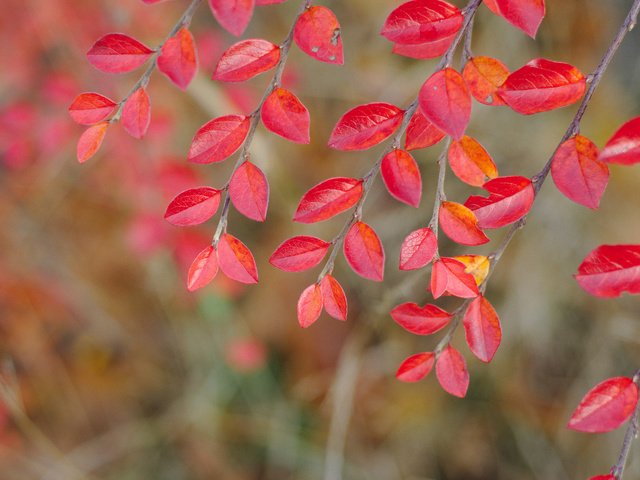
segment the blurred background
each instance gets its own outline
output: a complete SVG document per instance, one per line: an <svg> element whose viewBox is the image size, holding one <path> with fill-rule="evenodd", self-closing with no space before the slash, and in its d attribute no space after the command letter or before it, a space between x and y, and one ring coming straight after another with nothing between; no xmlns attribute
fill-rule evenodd
<svg viewBox="0 0 640 480"><path fill-rule="evenodd" d="M604 435L584 435L564 428L570 414L586 391L605 378L632 374L640 365L640 303L637 297L603 300L588 296L571 277L586 254L600 244L639 243L639 169L613 166L609 188L599 211L589 211L562 198L549 178L522 232L514 239L490 282L487 295L501 317L505 338L491 365L480 364L467 349L459 331L453 342L466 356L472 379L466 400L445 395L432 374L418 384L403 384L393 377L406 356L433 348L440 337L417 337L397 327L387 312L399 302L427 303L429 271L398 272L397 259L403 237L430 219L440 145L416 153L426 187L419 210L394 201L378 181L367 201L363 215L382 238L388 256L384 284L359 279L340 258L334 271L350 298L348 322L336 322L325 314L309 330L298 328L294 307L302 288L315 280L318 270L294 274L277 271L266 261L277 245L296 233L331 239L347 220L345 215L311 226L290 222L297 203L306 189L331 176L363 176L382 149L347 154L327 149L326 141L337 118L355 105L379 100L406 107L437 63L391 56L391 44L377 34L387 14L398 2L381 0L326 1L342 22L346 66L322 65L293 48L286 70L286 82L312 112L312 144L295 146L259 128L251 158L267 173L272 187L268 221L260 225L231 212L229 230L252 248L260 271L260 285L245 287L219 275L213 285L190 295L185 288L186 270L197 253L209 243L216 220L195 228L175 228L161 219L171 197L188 187L225 184L233 162L193 166L184 160L194 132L212 117L254 109L271 77L268 73L245 84L228 86L209 80L216 60L235 39L220 29L203 3L192 23L199 51L200 74L184 93L157 72L151 79L152 124L144 141L133 140L117 125L111 128L99 153L83 166L75 160L75 143L83 130L67 116L67 107L78 93L91 90L121 100L141 74L103 75L88 64L84 54L97 38L112 31L128 33L148 45L158 45L186 7L186 0L147 5L137 0L3 0L0 21L0 250L0 480L60 479L177 480L313 479L502 480L582 479L608 471L618 456L624 429ZM594 69L630 6L631 1L548 0L548 13L535 42L482 7L476 18L473 53L498 57L513 70L537 56L572 63L586 73ZM505 108L493 109L476 104L469 130L491 153L502 175L534 175L550 156L574 114L575 107L524 118ZM588 110L581 131L601 146L623 122L640 113L640 32L634 31L626 40ZM258 8L244 38L264 37L278 44L286 34L300 2ZM505 232L491 231L492 244L466 250L443 241L445 255L491 252ZM450 175L446 188L449 199L462 202L474 191ZM626 479L640 478L640 460L632 456ZM441 307L455 308L456 299L443 299Z"/></svg>

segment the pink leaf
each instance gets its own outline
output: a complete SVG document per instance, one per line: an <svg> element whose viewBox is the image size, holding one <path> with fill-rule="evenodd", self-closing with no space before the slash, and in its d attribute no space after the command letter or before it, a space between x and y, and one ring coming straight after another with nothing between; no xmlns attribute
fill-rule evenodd
<svg viewBox="0 0 640 480"><path fill-rule="evenodd" d="M362 180L358 179L341 177L336 177L324 181L307 191L302 198L295 213L293 220L302 223L313 223L326 220L347 210L356 204L362 194Z"/></svg>
<svg viewBox="0 0 640 480"><path fill-rule="evenodd" d="M100 38L90 49L87 53L88 61L95 67L102 71L109 73L125 73L136 69L147 61L148 58L153 54L153 50L136 40L126 35L118 33L111 33Z"/></svg>
<svg viewBox="0 0 640 480"><path fill-rule="evenodd" d="M422 44L426 42L432 42L453 36L461 29L463 22L463 16L461 11L453 5L443 0L412 0L402 4L391 12L387 18L381 32L382 36L395 43L404 44Z"/></svg>
<svg viewBox="0 0 640 480"><path fill-rule="evenodd" d="M402 121L404 111L393 105L386 103L372 103L358 106L345 113L335 126L329 140L329 146L334 149L346 151L351 150L364 150L378 144L387 138L398 128Z"/></svg>
<svg viewBox="0 0 640 480"><path fill-rule="evenodd" d="M400 270L414 270L424 267L432 261L437 251L437 240L431 228L421 228L410 233L404 240L401 247L399 266Z"/></svg>
<svg viewBox="0 0 640 480"><path fill-rule="evenodd" d="M250 250L241 241L229 234L224 233L221 237L218 243L218 260L220 268L226 276L241 283L252 284L258 282L258 273L254 258Z"/></svg>
<svg viewBox="0 0 640 480"><path fill-rule="evenodd" d="M313 324L320 317L323 306L323 301L320 287L316 284L312 284L303 291L299 298L297 306L297 314L299 323L302 328L306 328Z"/></svg>
<svg viewBox="0 0 640 480"><path fill-rule="evenodd" d="M338 320L345 321L347 317L347 310L348 308L347 299L343 289L339 282L331 275L327 274L321 281L321 286L324 308L330 316Z"/></svg>
<svg viewBox="0 0 640 480"><path fill-rule="evenodd" d="M220 191L210 187L200 187L187 190L179 194L170 202L165 213L164 218L170 223L177 226L191 226L200 224L206 221L214 215L218 208L220 201Z"/></svg>
<svg viewBox="0 0 640 480"><path fill-rule="evenodd" d="M209 0L209 6L214 16L221 26L234 35L239 37L243 33L250 21L253 14L254 6L254 0Z"/></svg>
<svg viewBox="0 0 640 480"><path fill-rule="evenodd" d="M412 117L409 123L406 134L405 146L406 150L412 150L425 148L437 144L447 135L432 123L418 110L417 110Z"/></svg>
<svg viewBox="0 0 640 480"><path fill-rule="evenodd" d="M195 43L192 34L188 29L183 27L175 36L167 40L162 48L161 53L157 60L158 69L163 73L175 84L181 89L185 90L193 78L197 70L197 56L195 48Z"/></svg>
<svg viewBox="0 0 640 480"><path fill-rule="evenodd" d="M107 122L102 122L87 128L80 137L77 144L77 158L80 163L83 163L93 156L100 147L106 134L107 128L111 125Z"/></svg>
<svg viewBox="0 0 640 480"><path fill-rule="evenodd" d="M133 138L141 139L146 133L150 124L151 116L151 112L150 101L145 89L141 87L133 93L126 101L123 107L121 121L123 127Z"/></svg>
<svg viewBox="0 0 640 480"><path fill-rule="evenodd" d="M434 352L423 352L411 356L404 360L400 366L396 374L397 379L404 382L416 382L421 380L429 374L433 367L435 360Z"/></svg>
<svg viewBox="0 0 640 480"><path fill-rule="evenodd" d="M285 271L292 272L304 271L319 264L326 254L331 244L315 237L307 236L296 236L285 241L278 247L270 257L269 262L275 267Z"/></svg>
<svg viewBox="0 0 640 480"><path fill-rule="evenodd" d="M400 201L417 208L420 203L422 192L422 182L419 168L414 158L407 152L403 150L395 149L384 157L381 166L381 174L386 187L389 192L392 196Z"/></svg>
<svg viewBox="0 0 640 480"><path fill-rule="evenodd" d="M276 66L280 58L280 48L276 45L268 41L261 39L247 39L239 42L233 45L226 50L217 64L213 76L214 80L229 82L241 82L245 81L271 69Z"/></svg>
<svg viewBox="0 0 640 480"><path fill-rule="evenodd" d="M486 182L482 187L490 193L490 197L470 196L464 205L474 211L480 228L493 229L502 227L518 221L528 213L535 198L535 193L531 181L525 177L514 176L510 177L499 177Z"/></svg>
<svg viewBox="0 0 640 480"><path fill-rule="evenodd" d="M308 55L320 61L342 65L344 63L343 56L343 49L340 25L335 15L330 9L323 6L310 6L299 18L295 26L294 35L294 39L299 48Z"/></svg>
<svg viewBox="0 0 640 480"><path fill-rule="evenodd" d="M218 265L216 253L213 246L209 246L201 251L190 266L188 274L187 287L189 291L194 291L208 285L215 277L218 271Z"/></svg>
<svg viewBox="0 0 640 480"><path fill-rule="evenodd" d="M487 363L491 361L495 354L501 342L502 336L502 332L499 318L493 307L484 296L480 295L472 301L466 311L463 321L467 343L472 352L482 361Z"/></svg>
<svg viewBox="0 0 640 480"><path fill-rule="evenodd" d="M436 375L439 382L443 389L450 394L462 398L466 395L469 384L469 375L464 357L455 349L449 344L441 353L437 360L436 367Z"/></svg>
<svg viewBox="0 0 640 480"><path fill-rule="evenodd" d="M92 125L101 121L108 117L116 109L116 103L104 96L96 93L83 93L78 95L70 106L68 110L71 117L75 122L84 125Z"/></svg>
<svg viewBox="0 0 640 480"><path fill-rule="evenodd" d="M243 143L247 135L250 125L250 121L248 117L240 115L228 115L213 119L198 130L193 139L190 148L188 156L188 160L192 162L201 164L219 162L224 160L234 153Z"/></svg>
<svg viewBox="0 0 640 480"><path fill-rule="evenodd" d="M599 160L605 162L626 165L631 165L640 163L640 117L636 117L623 125L618 129L607 143L600 153Z"/></svg>
<svg viewBox="0 0 640 480"><path fill-rule="evenodd" d="M434 262L432 267L430 288L434 298L438 298L443 295L451 295L462 298L475 298L479 293L476 282L473 276L465 271L465 265L461 262L452 258L444 258L444 257Z"/></svg>
<svg viewBox="0 0 640 480"><path fill-rule="evenodd" d="M231 178L229 185L229 196L234 206L240 213L253 220L261 222L266 219L269 196L269 185L263 172L256 166L249 161L245 161L236 169Z"/></svg>
<svg viewBox="0 0 640 480"><path fill-rule="evenodd" d="M345 237L343 247L345 258L354 271L361 276L368 279L376 281L382 281L384 273L384 263L385 255L383 247L375 231L368 225L358 220L350 229Z"/></svg>
<svg viewBox="0 0 640 480"><path fill-rule="evenodd" d="M592 295L599 297L617 297L626 291L632 294L640 294L640 245L602 245L588 254L579 267L575 278L583 289Z"/></svg>
<svg viewBox="0 0 640 480"><path fill-rule="evenodd" d="M310 141L310 118L308 110L294 94L282 88L277 88L268 96L263 105L261 111L261 116L263 123L268 130L289 140L297 143L308 144Z"/></svg>
<svg viewBox="0 0 640 480"><path fill-rule="evenodd" d="M449 323L453 316L449 313L434 305L428 304L422 307L414 303L405 303L395 307L390 313L394 321L411 333L419 335L430 335L442 329Z"/></svg>
<svg viewBox="0 0 640 480"><path fill-rule="evenodd" d="M433 74L422 86L419 93L419 100L421 111L428 120L440 129L458 140L463 136L470 119L472 102L469 91L461 75L455 70L451 68L446 68Z"/></svg>

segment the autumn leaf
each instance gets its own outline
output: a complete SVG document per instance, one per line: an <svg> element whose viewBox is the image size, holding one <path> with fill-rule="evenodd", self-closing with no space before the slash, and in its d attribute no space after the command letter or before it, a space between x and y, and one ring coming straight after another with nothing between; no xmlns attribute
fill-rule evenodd
<svg viewBox="0 0 640 480"><path fill-rule="evenodd" d="M131 94L123 106L121 120L122 125L126 132L133 137L139 139L143 138L149 127L151 119L151 109L149 97L145 89L141 87Z"/></svg>
<svg viewBox="0 0 640 480"><path fill-rule="evenodd" d="M503 17L510 23L526 33L534 39L546 12L545 5L545 0L485 0L485 3L494 13Z"/></svg>
<svg viewBox="0 0 640 480"><path fill-rule="evenodd" d="M457 7L443 0L412 0L402 4L391 12L386 19L381 32L382 36L395 43L404 44L422 44L426 42L432 42L455 35L461 28L464 20L462 13Z"/></svg>
<svg viewBox="0 0 640 480"><path fill-rule="evenodd" d="M392 53L410 58L422 60L423 59L427 59L436 58L446 53L455 39L456 34L429 42L417 44L405 44L397 43L393 45Z"/></svg>
<svg viewBox="0 0 640 480"><path fill-rule="evenodd" d="M264 126L269 130L278 135L293 142L307 144L310 142L310 116L308 110L294 94L283 88L276 88L265 100L261 109L261 116Z"/></svg>
<svg viewBox="0 0 640 480"><path fill-rule="evenodd" d="M80 137L77 144L77 158L80 163L83 163L92 157L99 149L103 141L110 123L106 122L102 122L87 128Z"/></svg>
<svg viewBox="0 0 640 480"><path fill-rule="evenodd" d="M475 298L479 293L474 277L465 271L465 265L459 261L452 258L443 257L435 261L432 267L430 288L433 296L436 299L443 295L450 295L462 298Z"/></svg>
<svg viewBox="0 0 640 480"><path fill-rule="evenodd" d="M476 246L488 243L490 240L478 226L478 221L473 211L461 204L455 202L445 201L441 203L438 216L440 225L445 234L453 241L462 245Z"/></svg>
<svg viewBox="0 0 640 480"><path fill-rule="evenodd" d="M441 353L437 360L436 367L436 375L439 382L443 389L448 393L454 396L462 398L466 395L469 384L469 375L464 357L454 348L449 344Z"/></svg>
<svg viewBox="0 0 640 480"><path fill-rule="evenodd" d="M393 320L408 331L418 335L430 335L444 328L454 316L435 305L428 304L423 307L411 302L401 304L392 309L390 313Z"/></svg>
<svg viewBox="0 0 640 480"><path fill-rule="evenodd" d="M525 177L514 176L510 177L499 177L486 182L482 187L490 193L489 197L473 196L469 197L464 205L474 211L480 228L489 229L501 228L517 221L526 215L529 211L535 198L535 193L531 181Z"/></svg>
<svg viewBox="0 0 640 480"><path fill-rule="evenodd" d="M158 70L164 74L176 85L183 90L186 89L193 78L197 70L197 56L195 48L195 43L192 34L188 29L183 27L179 30L175 36L167 40L163 46L157 61Z"/></svg>
<svg viewBox="0 0 640 480"><path fill-rule="evenodd" d="M383 281L385 253L382 244L374 230L368 225L363 222L358 221L350 228L345 237L343 245L343 249L346 260L356 273L365 278L376 281Z"/></svg>
<svg viewBox="0 0 640 480"><path fill-rule="evenodd" d="M448 159L450 167L456 176L465 183L475 186L482 186L487 180L492 179L498 176L498 171L496 166L491 157L481 144L473 138L465 135L459 140L453 140L450 145L448 152Z"/></svg>
<svg viewBox="0 0 640 480"><path fill-rule="evenodd" d="M226 82L242 82L250 79L275 67L280 58L280 48L276 45L266 40L260 39L249 39L238 42L227 49L223 54L216 66L213 75L213 79Z"/></svg>
<svg viewBox="0 0 640 480"><path fill-rule="evenodd" d="M253 14L254 6L254 0L209 0L209 6L214 16L220 25L235 36L239 36L243 33L250 21Z"/></svg>
<svg viewBox="0 0 640 480"><path fill-rule="evenodd" d="M437 144L447 135L432 123L418 110L416 110L409 123L406 134L405 145L405 150L412 150L425 148Z"/></svg>
<svg viewBox="0 0 640 480"><path fill-rule="evenodd" d="M258 167L249 161L244 161L236 170L233 174L229 183L229 194L231 201L236 209L248 218L261 222L266 219L269 196L269 185L265 175Z"/></svg>
<svg viewBox="0 0 640 480"><path fill-rule="evenodd" d="M381 165L381 174L385 185L392 196L400 201L412 206L418 208L420 203L422 192L422 182L419 168L414 158L406 151L398 149L394 149L383 158Z"/></svg>
<svg viewBox="0 0 640 480"><path fill-rule="evenodd" d="M598 384L585 395L569 420L568 428L582 432L595 433L602 433L616 429L628 419L635 409L638 401L638 388L631 378L625 377L614 377L606 380Z"/></svg>
<svg viewBox="0 0 640 480"><path fill-rule="evenodd" d="M274 252L268 261L275 267L285 271L294 272L303 271L318 265L322 260L326 254L331 244L318 238L309 236L296 236L284 241Z"/></svg>
<svg viewBox="0 0 640 480"><path fill-rule="evenodd" d="M239 282L247 284L258 283L258 273L254 258L250 250L238 239L229 234L225 233L221 237L218 243L218 261L221 271L228 277Z"/></svg>
<svg viewBox="0 0 640 480"><path fill-rule="evenodd" d="M421 380L429 374L433 367L435 360L435 356L433 352L423 352L411 356L404 360L398 369L396 375L397 379L404 382L416 382Z"/></svg>
<svg viewBox="0 0 640 480"><path fill-rule="evenodd" d="M97 40L87 53L87 57L90 63L99 70L109 73L125 73L136 69L147 61L154 52L143 44L129 36L118 33L110 33Z"/></svg>
<svg viewBox="0 0 640 480"><path fill-rule="evenodd" d="M103 120L111 115L117 106L111 99L100 94L99 93L83 93L77 96L68 108L69 114L76 123L83 125L93 125Z"/></svg>
<svg viewBox="0 0 640 480"><path fill-rule="evenodd" d="M414 270L424 267L432 261L437 251L437 239L431 228L421 228L410 233L404 240L401 247L399 266L400 270Z"/></svg>
<svg viewBox="0 0 640 480"><path fill-rule="evenodd" d="M459 139L463 136L470 119L471 111L471 98L467 87L461 75L455 70L451 68L446 68L433 74L422 86L419 93L419 102L421 111L427 119L437 127L455 139Z"/></svg>
<svg viewBox="0 0 640 480"><path fill-rule="evenodd" d="M194 291L208 285L215 277L218 271L218 265L216 252L213 246L208 246L197 255L189 269L187 281L187 287L189 291Z"/></svg>
<svg viewBox="0 0 640 480"><path fill-rule="evenodd" d="M192 162L202 164L219 162L224 160L234 153L243 143L247 135L249 129L250 121L248 117L240 115L228 115L213 119L200 128L195 135L191 144L188 155L188 160Z"/></svg>
<svg viewBox="0 0 640 480"><path fill-rule="evenodd" d="M617 297L626 291L632 294L640 294L640 245L602 245L588 254L579 267L575 278L583 289L592 295L599 297Z"/></svg>
<svg viewBox="0 0 640 480"><path fill-rule="evenodd" d="M599 161L624 165L632 165L640 163L640 117L636 117L622 125L614 134L599 154Z"/></svg>
<svg viewBox="0 0 640 480"><path fill-rule="evenodd" d="M478 295L469 305L464 316L463 321L467 343L471 351L482 361L487 363L492 360L501 342L502 336L502 332L499 318L492 305L483 295Z"/></svg>
<svg viewBox="0 0 640 480"><path fill-rule="evenodd" d="M315 59L324 62L342 65L344 63L343 54L343 48L340 25L335 15L329 8L322 6L311 6L299 17L296 23L294 31L294 40L300 49L305 53Z"/></svg>
<svg viewBox="0 0 640 480"><path fill-rule="evenodd" d="M299 323L302 328L307 328L318 320L321 314L323 306L323 300L320 287L314 283L303 291L299 298L297 306L297 314Z"/></svg>
<svg viewBox="0 0 640 480"><path fill-rule="evenodd" d="M356 204L362 194L362 180L358 179L341 177L336 177L324 181L312 188L304 194L295 213L293 220L302 223L313 223L326 220L347 210Z"/></svg>
<svg viewBox="0 0 640 480"><path fill-rule="evenodd" d="M331 148L344 151L355 150L364 150L378 144L386 139L398 128L402 121L404 111L393 105L386 103L372 103L358 106L345 113L337 123L332 132L328 143Z"/></svg>
<svg viewBox="0 0 640 480"><path fill-rule="evenodd" d="M463 69L462 75L473 97L479 102L488 105L495 106L504 105L504 102L497 93L498 89L505 81L508 77L510 73L507 67L501 62L495 58L484 56L480 56L470 58Z"/></svg>
<svg viewBox="0 0 640 480"><path fill-rule="evenodd" d="M344 290L338 281L332 276L332 275L328 274L323 277L320 285L322 293L324 310L332 317L338 320L345 321L347 317L348 304Z"/></svg>
<svg viewBox="0 0 640 480"><path fill-rule="evenodd" d="M214 215L218 208L220 201L220 191L210 187L199 187L184 191L179 194L169 203L164 216L165 220L174 225L179 226L189 226L198 225L206 221Z"/></svg>

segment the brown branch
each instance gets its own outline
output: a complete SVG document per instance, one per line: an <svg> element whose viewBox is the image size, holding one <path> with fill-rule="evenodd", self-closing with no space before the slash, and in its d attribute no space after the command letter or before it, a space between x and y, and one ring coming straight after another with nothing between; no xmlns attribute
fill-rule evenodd
<svg viewBox="0 0 640 480"><path fill-rule="evenodd" d="M239 154L235 164L227 182L223 188L225 197L223 201L223 206L217 227L212 240L212 245L217 248L218 242L222 234L226 232L230 207L230 198L228 191L230 180L235 172L249 157L249 149L252 143L257 127L260 122L260 113L263 105L271 93L280 86L282 76L289 54L290 48L292 44L295 27L299 18L311 4L311 0L304 0L296 16L286 37L280 46L280 55L278 63L276 65L274 74L270 83L258 105L250 115L250 124L248 133L243 143Z"/></svg>
<svg viewBox="0 0 640 480"><path fill-rule="evenodd" d="M633 441L637 438L639 431L640 433L638 422L640 414L640 403L639 401L630 420L624 437L622 448L616 463L611 469L611 473L615 478L617 480L622 480L624 471ZM638 387L640 382L640 370L637 370L633 377L633 381Z"/></svg>
<svg viewBox="0 0 640 480"><path fill-rule="evenodd" d="M120 120L124 106L129 97L135 93L139 89L146 86L157 66L157 60L161 53L164 46L167 41L176 35L181 28L189 26L196 11L202 0L193 0L161 43L157 46L149 60L150 64L140 78L129 91L125 97L120 102L117 109L109 120L109 123L114 123Z"/></svg>
<svg viewBox="0 0 640 480"><path fill-rule="evenodd" d="M321 281L324 276L332 272L337 254L349 230L361 217L364 204L375 179L379 173L382 161L386 155L400 146L401 140L407 128L412 117L418 108L420 102L416 97L404 112L402 124L391 138L389 143L377 160L363 178L363 191L362 195L354 207L354 212L338 234L332 241L332 249L325 266L318 276L317 283ZM472 20L482 0L471 0L464 10L464 22L453 41L434 70L436 72L441 70L450 64L455 51L467 29L471 28ZM441 156L438 162L440 166L439 179L441 176L443 184L446 164ZM440 201L444 195L443 189L438 188L436 203Z"/></svg>

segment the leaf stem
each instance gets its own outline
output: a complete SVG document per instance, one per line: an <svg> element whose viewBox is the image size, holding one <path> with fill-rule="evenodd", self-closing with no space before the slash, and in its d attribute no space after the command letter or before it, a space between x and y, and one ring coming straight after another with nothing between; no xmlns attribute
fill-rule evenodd
<svg viewBox="0 0 640 480"><path fill-rule="evenodd" d="M639 427L638 422L640 414L640 400L637 404L633 414L629 421L627 429L624 438L622 448L616 463L611 469L610 473L614 476L616 480L622 480L624 471L633 441L637 438L639 431ZM635 372L633 378L633 382L638 386L640 386L640 369Z"/></svg>
<svg viewBox="0 0 640 480"><path fill-rule="evenodd" d="M255 135L256 130L261 118L260 114L262 107L267 99L281 84L282 77L289 54L290 48L292 44L296 24L299 18L311 4L311 0L304 0L296 16L286 37L280 45L280 56L271 81L264 93L258 105L250 115L250 124L248 132L240 150L238 157L227 182L223 188L225 192L224 196L223 206L216 230L212 240L212 245L216 248L221 235L226 232L230 207L230 199L228 191L228 187L231 179L236 171L250 156L249 149Z"/></svg>

